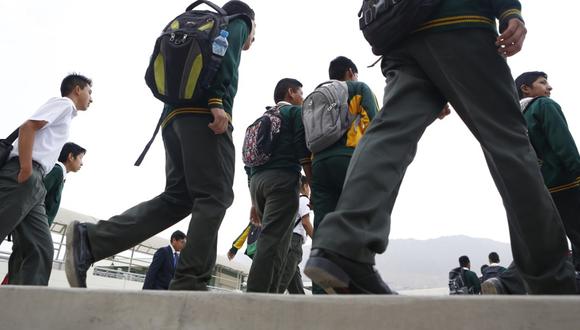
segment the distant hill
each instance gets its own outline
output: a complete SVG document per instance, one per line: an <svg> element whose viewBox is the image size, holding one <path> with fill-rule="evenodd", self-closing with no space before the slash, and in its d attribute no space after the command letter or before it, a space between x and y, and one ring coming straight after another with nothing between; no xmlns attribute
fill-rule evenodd
<svg viewBox="0 0 580 330"><path fill-rule="evenodd" d="M511 248L509 244L481 238L476 238L465 236L449 236L429 240L399 239L390 240L387 252L376 257L376 266L384 280L393 288L397 290L403 290L426 289L446 287L448 282L448 274L451 269L458 266L458 258L462 255L468 255L472 263L472 269L480 276L480 265L488 263L487 257L490 251L498 252L501 260L501 264L507 267L512 260ZM240 254L235 260L248 266L252 263L247 256L243 256L242 249ZM304 246L304 257L301 266L302 271L310 250L310 244ZM304 281L310 280L303 275Z"/></svg>

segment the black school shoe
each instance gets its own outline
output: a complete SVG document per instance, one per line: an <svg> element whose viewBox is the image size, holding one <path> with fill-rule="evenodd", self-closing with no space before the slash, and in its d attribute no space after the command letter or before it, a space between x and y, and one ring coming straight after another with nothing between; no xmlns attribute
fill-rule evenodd
<svg viewBox="0 0 580 330"><path fill-rule="evenodd" d="M323 249L313 249L305 267L304 273L314 282L323 288L329 294L397 294L395 291L391 290L387 284L383 281L378 273L371 264L358 263Z"/></svg>
<svg viewBox="0 0 580 330"><path fill-rule="evenodd" d="M73 287L77 287L86 288L86 280L87 272L93 262L93 258L90 250L86 226L78 221L73 221L68 226L66 232L65 272L70 286Z"/></svg>

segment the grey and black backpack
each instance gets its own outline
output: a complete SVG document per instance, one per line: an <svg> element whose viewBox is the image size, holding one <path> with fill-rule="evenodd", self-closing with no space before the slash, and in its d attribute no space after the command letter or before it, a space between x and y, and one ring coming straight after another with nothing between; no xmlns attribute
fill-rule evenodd
<svg viewBox="0 0 580 330"><path fill-rule="evenodd" d="M449 272L449 284L448 282L449 290L449 295L469 294L469 290L465 282L465 277L463 268L455 268Z"/></svg>
<svg viewBox="0 0 580 330"><path fill-rule="evenodd" d="M314 153L320 152L338 141L346 132L354 120L356 116L350 113L348 103L348 87L345 81L332 80L323 83L316 87L316 89L304 99L302 110L302 119L304 127L306 143L309 150Z"/></svg>

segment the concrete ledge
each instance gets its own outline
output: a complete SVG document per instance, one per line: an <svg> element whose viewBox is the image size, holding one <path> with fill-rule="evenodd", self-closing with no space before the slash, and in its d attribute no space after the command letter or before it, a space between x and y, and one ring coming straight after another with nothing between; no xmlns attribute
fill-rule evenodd
<svg viewBox="0 0 580 330"><path fill-rule="evenodd" d="M161 292L94 290L6 286L0 288L0 329L127 329L266 329L387 329L391 330L406 329L497 329L578 329L580 322L580 296L514 296L444 297L376 296L304 296L191 292Z"/></svg>

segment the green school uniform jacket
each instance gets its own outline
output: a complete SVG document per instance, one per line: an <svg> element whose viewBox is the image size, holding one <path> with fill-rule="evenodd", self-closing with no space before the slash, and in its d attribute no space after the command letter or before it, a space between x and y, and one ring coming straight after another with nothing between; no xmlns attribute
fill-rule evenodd
<svg viewBox="0 0 580 330"><path fill-rule="evenodd" d="M466 269L464 273L465 275L465 283L469 290L470 295L471 294L479 294L481 291L481 285L479 280L476 274L472 271Z"/></svg>
<svg viewBox="0 0 580 330"><path fill-rule="evenodd" d="M539 163L545 183L551 193L574 188L580 186L580 156L573 138L568 128L567 122L563 113L559 105L554 101L547 97L539 97L531 101L522 100L523 114L527 124L529 137L539 159Z"/></svg>
<svg viewBox="0 0 580 330"><path fill-rule="evenodd" d="M375 95L365 83L357 81L347 81L349 111L357 117L343 137L333 145L318 153L313 155L313 163L334 156L352 156L354 149L364 134L371 121L376 115L379 110L379 107Z"/></svg>
<svg viewBox="0 0 580 330"><path fill-rule="evenodd" d="M507 25L508 21L513 18L518 18L522 20L521 13L521 5L519 1L507 0L443 0L432 16L416 31L422 31L426 30L433 31L441 31L465 28L483 28L492 30L497 33L495 18L500 21L499 31L503 31Z"/></svg>
<svg viewBox="0 0 580 330"><path fill-rule="evenodd" d="M57 163L53 168L44 178L44 183L46 191L45 202L45 206L49 227L53 222L57 213L60 205L61 197L64 185L64 174L66 170L61 164Z"/></svg>
<svg viewBox="0 0 580 330"><path fill-rule="evenodd" d="M185 108L175 108L167 104L164 106L164 119L161 126L164 127L176 116L184 114L211 114L210 109L214 107L223 108L231 120L234 98L237 92L238 82L238 68L240 63L242 48L250 32L250 28L242 18L232 20L227 28L228 34L228 48L223 58L219 69L205 97L199 100L199 104Z"/></svg>

